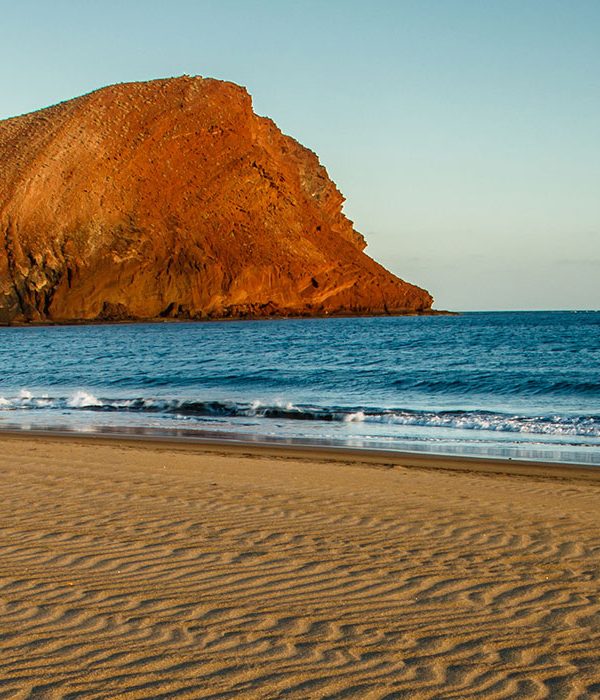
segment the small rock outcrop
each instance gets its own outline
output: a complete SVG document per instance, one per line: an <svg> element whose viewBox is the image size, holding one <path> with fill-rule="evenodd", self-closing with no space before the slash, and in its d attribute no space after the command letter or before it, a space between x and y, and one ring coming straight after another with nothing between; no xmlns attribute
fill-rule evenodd
<svg viewBox="0 0 600 700"><path fill-rule="evenodd" d="M242 86L211 79L184 77L111 86L37 112L0 122L0 323L247 317L291 315L424 313L432 307L429 293L394 276L364 253L365 241L342 212L343 198L315 154L281 132L272 120L254 115L250 97Z"/></svg>

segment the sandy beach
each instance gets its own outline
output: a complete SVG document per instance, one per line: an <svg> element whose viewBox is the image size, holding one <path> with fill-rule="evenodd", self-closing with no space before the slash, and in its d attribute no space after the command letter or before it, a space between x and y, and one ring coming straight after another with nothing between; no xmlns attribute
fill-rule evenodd
<svg viewBox="0 0 600 700"><path fill-rule="evenodd" d="M0 698L512 698L591 698L600 696L600 482L594 471L538 467L528 476L515 465L417 460L338 453L118 440L1 434L0 438L0 481L2 509L0 539Z"/></svg>

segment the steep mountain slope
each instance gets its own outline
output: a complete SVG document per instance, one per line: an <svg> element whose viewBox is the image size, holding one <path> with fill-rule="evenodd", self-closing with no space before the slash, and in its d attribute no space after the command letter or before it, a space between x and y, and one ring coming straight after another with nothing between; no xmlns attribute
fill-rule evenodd
<svg viewBox="0 0 600 700"><path fill-rule="evenodd" d="M0 322L227 317L244 316L427 312L433 300L426 291L400 280L363 253L365 242L342 212L343 198L313 153L282 133L271 120L254 115L249 94L235 84L209 79L186 77L117 85L30 114L0 122Z"/></svg>

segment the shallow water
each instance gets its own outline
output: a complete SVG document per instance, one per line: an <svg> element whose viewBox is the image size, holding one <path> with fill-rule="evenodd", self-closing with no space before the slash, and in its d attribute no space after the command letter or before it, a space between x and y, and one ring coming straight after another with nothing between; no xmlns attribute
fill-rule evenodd
<svg viewBox="0 0 600 700"><path fill-rule="evenodd" d="M269 321L7 328L0 329L0 427L57 428L84 431L108 429L168 432L178 431L261 440L295 440L362 447L600 464L600 312L467 313L459 316L280 320Z"/></svg>

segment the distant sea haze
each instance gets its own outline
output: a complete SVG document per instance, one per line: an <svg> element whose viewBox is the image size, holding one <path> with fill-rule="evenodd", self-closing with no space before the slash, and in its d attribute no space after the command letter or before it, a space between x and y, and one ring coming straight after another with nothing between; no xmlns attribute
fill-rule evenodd
<svg viewBox="0 0 600 700"><path fill-rule="evenodd" d="M435 453L569 462L600 466L600 312L494 312L432 317L344 318L231 322L11 328L0 328L0 428L51 429L229 437L251 441L282 441Z"/></svg>

